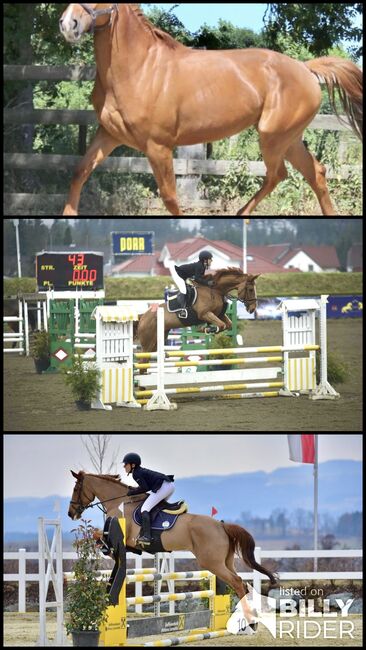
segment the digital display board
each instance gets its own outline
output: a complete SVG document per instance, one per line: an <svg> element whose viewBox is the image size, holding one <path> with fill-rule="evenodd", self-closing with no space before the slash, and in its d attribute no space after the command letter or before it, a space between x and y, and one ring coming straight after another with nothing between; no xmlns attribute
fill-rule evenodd
<svg viewBox="0 0 366 650"><path fill-rule="evenodd" d="M96 291L104 288L103 273L103 253L60 252L43 252L36 255L36 274L38 289L40 291L46 291L52 289L56 291Z"/></svg>

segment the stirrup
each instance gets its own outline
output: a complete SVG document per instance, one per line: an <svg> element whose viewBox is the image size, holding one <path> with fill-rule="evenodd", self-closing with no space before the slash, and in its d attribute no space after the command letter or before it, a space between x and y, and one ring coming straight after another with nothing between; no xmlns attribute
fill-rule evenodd
<svg viewBox="0 0 366 650"><path fill-rule="evenodd" d="M137 543L143 545L149 545L151 544L153 540L150 538L149 538L142 536L143 537L138 537L136 540Z"/></svg>

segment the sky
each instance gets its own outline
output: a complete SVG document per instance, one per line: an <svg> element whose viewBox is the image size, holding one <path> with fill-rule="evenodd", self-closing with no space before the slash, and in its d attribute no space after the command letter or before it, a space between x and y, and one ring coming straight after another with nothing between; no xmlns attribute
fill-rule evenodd
<svg viewBox="0 0 366 650"><path fill-rule="evenodd" d="M221 3L182 3L173 12L191 32L197 31L204 23L214 27L218 25L220 19L224 19L232 23L238 27L249 28L259 33L263 26L263 18L268 5L265 3L226 3L224 7ZM175 5L171 3L154 3L157 7L163 7L166 11Z"/></svg>
<svg viewBox="0 0 366 650"><path fill-rule="evenodd" d="M196 31L205 23L212 27L218 26L219 20L223 19L230 22L237 27L252 29L254 32L259 33L263 28L263 19L268 7L268 3L225 3L225 6L221 3L181 3L173 12L191 32ZM154 6L162 7L168 10L175 5L171 3L154 3ZM362 17L357 14L353 23L360 27L362 24ZM343 43L346 49L350 45L350 41L344 41ZM358 63L362 66L362 58Z"/></svg>
<svg viewBox="0 0 366 650"><path fill-rule="evenodd" d="M293 467L294 463L288 458L287 434L253 434L157 435L126 435L112 434L109 459L113 458L117 461L111 473L120 473L123 481L130 482L125 475L121 461L126 452L135 451L141 455L143 466L166 473L173 474L179 479L193 476L222 475L261 471L270 472L281 467ZM4 438L4 498L27 496L42 497L53 495L69 496L75 484L69 469L95 472L79 434L48 435L44 434L6 434ZM337 459L362 460L362 436L358 434L319 434L319 463ZM106 464L104 472L110 468Z"/></svg>
<svg viewBox="0 0 366 650"><path fill-rule="evenodd" d="M185 219L180 219L181 225L190 229L192 229L196 227L199 227L201 220L202 219L195 219L183 218ZM55 220L55 219L43 219L42 221L50 228ZM68 221L73 225L75 220L73 219L69 219Z"/></svg>

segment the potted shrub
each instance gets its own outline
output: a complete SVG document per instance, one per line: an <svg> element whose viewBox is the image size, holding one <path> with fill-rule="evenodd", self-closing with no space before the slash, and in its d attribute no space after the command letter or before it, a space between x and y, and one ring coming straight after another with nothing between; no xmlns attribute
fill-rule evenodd
<svg viewBox="0 0 366 650"><path fill-rule="evenodd" d="M81 357L74 356L71 369L64 371L65 375L65 383L70 386L72 393L75 398L77 407L80 410L90 410L92 400L95 398L100 388L101 382L101 372L94 362L84 362Z"/></svg>
<svg viewBox="0 0 366 650"><path fill-rule="evenodd" d="M40 374L46 370L50 365L50 334L46 331L38 331L34 333L33 340L31 346L31 356L33 357L37 373Z"/></svg>
<svg viewBox="0 0 366 650"><path fill-rule="evenodd" d="M102 560L96 541L93 536L94 530L89 520L82 519L80 525L75 530L75 541L73 545L76 550L78 558L73 567L76 579L68 584L66 602L68 617L65 626L68 634L72 634L74 646L98 646L100 625L106 622L107 618L106 609L109 604L109 597L107 591L107 580L101 579L100 574L100 568Z"/></svg>

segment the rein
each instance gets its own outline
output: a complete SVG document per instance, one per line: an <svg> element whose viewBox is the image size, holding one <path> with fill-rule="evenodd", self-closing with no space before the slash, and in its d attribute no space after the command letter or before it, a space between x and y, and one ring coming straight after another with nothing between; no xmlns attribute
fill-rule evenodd
<svg viewBox="0 0 366 650"><path fill-rule="evenodd" d="M98 501L95 503L90 502L88 505L83 505L82 501L83 479L79 483L78 488L77 501L70 500L70 504L76 506L77 512L81 515L86 509L92 508L96 506L105 514L107 512L103 504L118 499L127 495L115 495L117 496L102 501ZM139 498L126 501L123 501L123 505L137 503L144 500L143 498Z"/></svg>

